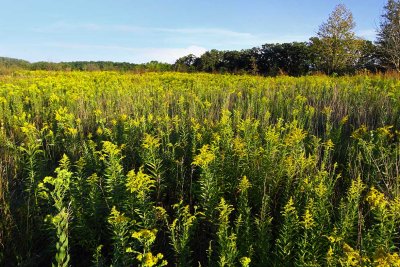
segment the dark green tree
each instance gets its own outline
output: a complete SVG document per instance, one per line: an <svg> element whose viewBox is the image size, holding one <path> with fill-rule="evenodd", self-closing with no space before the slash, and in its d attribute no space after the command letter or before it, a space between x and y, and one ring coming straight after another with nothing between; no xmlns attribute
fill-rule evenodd
<svg viewBox="0 0 400 267"><path fill-rule="evenodd" d="M221 66L222 66L223 60L223 52L215 49L212 49L212 50L205 52L200 58L199 66L199 70L212 73L217 72L219 71Z"/></svg>
<svg viewBox="0 0 400 267"><path fill-rule="evenodd" d="M374 73L378 71L382 71L383 70L381 64L380 66L380 62L378 54L378 48L372 41L366 40L360 40L361 44L360 53L361 51L361 56L358 61L356 66L356 70L361 71L366 70Z"/></svg>
<svg viewBox="0 0 400 267"><path fill-rule="evenodd" d="M258 65L259 69L262 74L267 75L274 76L280 74L287 74L293 76L298 76L307 74L310 68L311 64L311 57L310 49L307 43L297 42L292 43L274 44L264 44L259 50L258 61Z"/></svg>
<svg viewBox="0 0 400 267"><path fill-rule="evenodd" d="M174 65L174 69L175 71L184 72L191 72L196 70L195 68L195 64L198 59L195 55L191 54L188 55L177 59Z"/></svg>

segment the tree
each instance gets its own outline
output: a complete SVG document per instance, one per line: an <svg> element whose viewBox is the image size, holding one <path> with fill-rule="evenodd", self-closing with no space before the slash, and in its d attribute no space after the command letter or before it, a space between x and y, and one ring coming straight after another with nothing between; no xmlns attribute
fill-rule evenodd
<svg viewBox="0 0 400 267"><path fill-rule="evenodd" d="M311 45L315 54L315 63L317 68L328 74L337 73L343 73L353 69L360 56L360 43L359 38L356 37L354 31L355 23L352 14L344 5L341 4L336 6L334 10L330 15L327 21L320 26L316 37L311 38Z"/></svg>
<svg viewBox="0 0 400 267"><path fill-rule="evenodd" d="M199 64L202 71L209 72L211 73L218 72L223 62L223 52L215 49L206 52L202 55L201 55Z"/></svg>
<svg viewBox="0 0 400 267"><path fill-rule="evenodd" d="M195 64L198 59L195 55L191 54L188 55L183 57L182 57L176 60L174 67L175 70L181 72L190 72L195 71Z"/></svg>
<svg viewBox="0 0 400 267"><path fill-rule="evenodd" d="M378 32L377 42L379 54L381 60L381 64L387 68L393 68L400 73L400 1L396 0L388 0L388 1L384 8L384 11Z"/></svg>
<svg viewBox="0 0 400 267"><path fill-rule="evenodd" d="M281 73L285 73L291 76L299 76L307 74L311 64L309 48L307 43L295 42L290 43L276 44L264 44L259 50L259 55L258 57L260 72L265 75L275 76Z"/></svg>
<svg viewBox="0 0 400 267"><path fill-rule="evenodd" d="M367 40L361 40L361 46L360 50L361 52L361 56L358 61L356 66L356 70L360 71L364 71L366 70L370 72L384 71L383 70L378 56L377 46L371 41Z"/></svg>

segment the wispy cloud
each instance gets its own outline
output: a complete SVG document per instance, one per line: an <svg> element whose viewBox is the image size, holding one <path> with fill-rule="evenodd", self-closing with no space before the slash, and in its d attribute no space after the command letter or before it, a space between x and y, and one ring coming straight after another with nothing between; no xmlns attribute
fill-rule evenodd
<svg viewBox="0 0 400 267"><path fill-rule="evenodd" d="M106 32L109 31L116 32L120 32L127 33L125 32L136 33L164 33L187 34L199 34L220 35L234 37L243 37L245 38L254 37L252 33L234 31L226 29L220 28L175 28L153 27L148 27L136 26L120 24L98 24L90 23L78 24L68 23L60 21L51 25L46 26L42 27L36 27L32 28L33 31L43 33L47 33L65 31L78 31Z"/></svg>
<svg viewBox="0 0 400 267"><path fill-rule="evenodd" d="M159 48L155 47L139 48L126 46L112 45L98 45L74 43L48 43L43 45L50 50L58 50L62 49L68 56L58 56L56 55L52 57L54 61L88 60L102 60L125 61L137 63L144 63L152 60L156 60L161 62L174 63L176 59L189 54L193 54L199 56L204 53L208 49L198 46L191 46L180 48ZM73 56L75 55L79 55L79 57Z"/></svg>
<svg viewBox="0 0 400 267"><path fill-rule="evenodd" d="M62 21L45 27L30 29L37 33L55 41L39 44L45 48L46 57L54 61L89 60L102 60L125 61L140 63L154 60L171 63L180 57L190 54L194 54L198 56L211 49L228 50L236 50L250 48L267 43L278 43L308 40L310 36L295 34L289 34L276 36L266 33L238 31L223 28L189 27L176 28L160 27L146 27L120 24L68 23ZM31 47L32 51L37 51L37 47Z"/></svg>
<svg viewBox="0 0 400 267"><path fill-rule="evenodd" d="M34 32L39 33L46 33L46 34L58 32L63 31L78 31L76 30L83 31L81 30L88 31L99 31L104 29L104 28L97 24L92 23L80 24L67 23L62 21L60 21L49 25L37 27L33 27L30 29Z"/></svg>
<svg viewBox="0 0 400 267"><path fill-rule="evenodd" d="M123 36L126 38L139 39L141 43L151 42L155 40L165 45L172 46L186 46L195 45L209 48L226 49L234 49L249 48L266 43L301 41L307 40L310 36L299 35L295 34L291 35L271 36L270 34L235 31L223 28L177 28L155 27L145 27L129 25L111 24L75 24L60 22L52 25L40 28L34 28L33 31L47 34L64 32L74 36L72 34L84 32L88 35L100 36L112 33L113 36ZM127 33L132 34L127 37Z"/></svg>

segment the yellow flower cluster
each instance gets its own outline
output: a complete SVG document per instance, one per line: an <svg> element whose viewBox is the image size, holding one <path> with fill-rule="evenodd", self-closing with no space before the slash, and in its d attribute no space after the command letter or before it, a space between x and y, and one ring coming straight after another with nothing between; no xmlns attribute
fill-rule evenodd
<svg viewBox="0 0 400 267"><path fill-rule="evenodd" d="M344 258L340 260L342 266L360 266L362 261L362 259L358 251L355 250L350 246L346 243L344 243L343 246Z"/></svg>
<svg viewBox="0 0 400 267"><path fill-rule="evenodd" d="M209 146L210 145L204 145L200 150L200 154L196 155L193 162L193 165L196 165L201 167L205 167L207 166L215 159L215 155L214 154L211 150Z"/></svg>
<svg viewBox="0 0 400 267"><path fill-rule="evenodd" d="M331 139L328 139L325 143L326 148L330 150L332 150L334 148L334 144Z"/></svg>
<svg viewBox="0 0 400 267"><path fill-rule="evenodd" d="M309 209L306 209L305 213L303 217L303 221L302 224L303 224L305 229L308 230L314 227L315 226L315 222L313 217Z"/></svg>
<svg viewBox="0 0 400 267"><path fill-rule="evenodd" d="M362 181L360 177L358 177L357 180L352 180L351 185L349 189L348 194L349 199L355 199L359 198L359 197L364 189L365 189L365 186Z"/></svg>
<svg viewBox="0 0 400 267"><path fill-rule="evenodd" d="M291 196L287 204L285 205L283 213L283 214L286 218L289 214L294 213L296 212L296 208L295 208L293 199Z"/></svg>
<svg viewBox="0 0 400 267"><path fill-rule="evenodd" d="M102 150L104 154L102 158L104 158L105 155L112 156L117 156L121 154L121 149L116 145L109 141L104 141Z"/></svg>
<svg viewBox="0 0 400 267"><path fill-rule="evenodd" d="M354 131L351 136L352 137L356 139L361 139L367 132L367 126L364 125Z"/></svg>
<svg viewBox="0 0 400 267"><path fill-rule="evenodd" d="M133 232L132 237L139 240L142 243L152 244L155 240L156 239L157 229L153 229L151 230L147 229L143 229L139 231Z"/></svg>
<svg viewBox="0 0 400 267"><path fill-rule="evenodd" d="M136 194L137 198L143 201L146 199L147 195L152 189L155 185L155 181L148 175L143 172L143 168L142 166L136 174L134 170L129 171L127 175L127 180L126 184L127 190L134 194Z"/></svg>
<svg viewBox="0 0 400 267"><path fill-rule="evenodd" d="M381 211L385 210L388 204L388 202L385 198L384 194L378 191L375 187L371 187L370 191L368 194L366 199L369 204L370 204L372 209L375 209Z"/></svg>
<svg viewBox="0 0 400 267"><path fill-rule="evenodd" d="M301 142L303 141L306 136L306 132L303 129L295 127L290 132L286 137L285 140L285 144L289 146L293 146L297 145Z"/></svg>
<svg viewBox="0 0 400 267"><path fill-rule="evenodd" d="M398 253L394 252L395 253L377 253L375 257L374 258L374 266L381 267L388 267L386 266L395 267L400 267L400 257Z"/></svg>
<svg viewBox="0 0 400 267"><path fill-rule="evenodd" d="M377 129L377 131L378 135L383 137L392 138L393 136L392 131L391 133L391 128L392 130L393 126L383 126L385 127L381 127Z"/></svg>
<svg viewBox="0 0 400 267"><path fill-rule="evenodd" d="M164 258L163 254L159 253L156 255L154 255L150 252L148 252L144 254L140 254L135 258L141 262L141 266L144 267L164 266L165 266L169 263L165 260L162 259Z"/></svg>
<svg viewBox="0 0 400 267"><path fill-rule="evenodd" d="M246 192L251 186L251 184L248 179L247 176L243 176L243 177L240 182L239 185L239 191L242 192Z"/></svg>
<svg viewBox="0 0 400 267"><path fill-rule="evenodd" d="M252 260L248 257L243 257L239 260L240 262L242 267L248 267L250 265L251 261Z"/></svg>
<svg viewBox="0 0 400 267"><path fill-rule="evenodd" d="M69 123L73 121L74 120L74 116L73 114L68 112L68 108L66 107L60 107L55 113L55 120L61 123Z"/></svg>
<svg viewBox="0 0 400 267"><path fill-rule="evenodd" d="M314 188L316 189L314 189L317 196L321 198L321 197L325 196L328 190L324 183L322 182L321 182Z"/></svg>
<svg viewBox="0 0 400 267"><path fill-rule="evenodd" d="M335 259L334 254L333 248L330 246L326 255L326 259L328 267L329 266L333 266L334 264Z"/></svg>
<svg viewBox="0 0 400 267"><path fill-rule="evenodd" d="M111 212L111 214L108 220L110 224L114 224L125 223L129 221L129 218L124 215L125 214L120 212L115 208L117 207L113 206Z"/></svg>
<svg viewBox="0 0 400 267"><path fill-rule="evenodd" d="M142 146L146 149L148 149L152 150L158 148L160 145L160 139L153 136L149 134L145 134L144 139Z"/></svg>
<svg viewBox="0 0 400 267"><path fill-rule="evenodd" d="M242 158L243 157L245 157L247 153L246 151L246 147L243 141L240 137L236 137L233 141L233 150L235 154Z"/></svg>

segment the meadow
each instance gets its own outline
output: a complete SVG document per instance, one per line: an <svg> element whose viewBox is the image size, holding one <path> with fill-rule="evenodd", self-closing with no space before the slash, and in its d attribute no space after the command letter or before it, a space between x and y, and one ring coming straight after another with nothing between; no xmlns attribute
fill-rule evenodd
<svg viewBox="0 0 400 267"><path fill-rule="evenodd" d="M400 208L400 80L395 77L379 75L364 75L336 77L319 76L266 78L255 76L169 73L150 73L17 71L0 77L0 266L182 266L400 266L399 244Z"/></svg>

